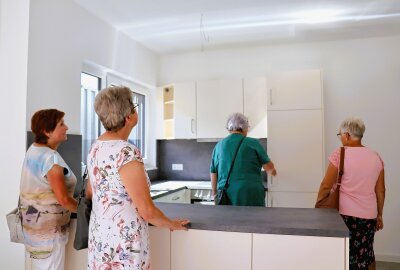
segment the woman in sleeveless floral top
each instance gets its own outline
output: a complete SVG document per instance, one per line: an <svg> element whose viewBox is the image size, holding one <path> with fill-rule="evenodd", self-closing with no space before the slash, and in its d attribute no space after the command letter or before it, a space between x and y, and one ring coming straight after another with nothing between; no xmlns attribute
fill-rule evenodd
<svg viewBox="0 0 400 270"><path fill-rule="evenodd" d="M140 152L136 146L127 141L131 131L138 121L138 116L135 109L137 105L132 104L132 91L126 87L111 87L103 90L98 94L95 100L95 110L106 130L92 146L88 156L88 169L90 182L87 194L92 196L93 208L91 214L89 229L88 262L88 269L96 270L109 269L150 269L150 256L148 222L154 225L168 228L172 230L186 230L185 225L190 221L182 219L170 221L153 203L150 196L150 182L144 167Z"/></svg>

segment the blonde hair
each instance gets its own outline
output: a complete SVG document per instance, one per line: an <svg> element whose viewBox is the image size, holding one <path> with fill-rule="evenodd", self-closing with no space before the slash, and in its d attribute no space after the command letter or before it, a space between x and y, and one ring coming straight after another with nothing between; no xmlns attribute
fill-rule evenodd
<svg viewBox="0 0 400 270"><path fill-rule="evenodd" d="M365 131L365 126L364 122L360 119L355 117L349 117L342 121L339 128L341 133L349 133L352 137L356 139L360 139L362 138Z"/></svg>
<svg viewBox="0 0 400 270"><path fill-rule="evenodd" d="M132 100L132 91L128 87L122 86L111 86L100 91L95 99L94 106L96 114L98 115L104 127L108 131L117 131L124 127L125 123L125 118L133 112L134 112L134 106Z"/></svg>

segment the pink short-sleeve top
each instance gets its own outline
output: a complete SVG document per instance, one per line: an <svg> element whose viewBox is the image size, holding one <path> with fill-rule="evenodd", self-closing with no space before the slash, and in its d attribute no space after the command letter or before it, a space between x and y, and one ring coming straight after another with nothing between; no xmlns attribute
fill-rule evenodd
<svg viewBox="0 0 400 270"><path fill-rule="evenodd" d="M342 183L340 188L339 211L340 214L367 219L373 219L377 217L377 201L375 191L375 187L380 173L384 166L383 162L378 153L367 147L345 147L344 169L343 170ZM331 163L337 168L338 168L340 160L340 148L338 148L328 158Z"/></svg>

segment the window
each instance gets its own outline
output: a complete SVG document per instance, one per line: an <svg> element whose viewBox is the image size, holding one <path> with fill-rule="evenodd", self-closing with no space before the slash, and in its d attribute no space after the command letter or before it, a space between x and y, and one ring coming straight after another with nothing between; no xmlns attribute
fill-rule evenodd
<svg viewBox="0 0 400 270"><path fill-rule="evenodd" d="M94 110L94 101L97 94L101 87L101 78L85 73L81 73L81 121L82 143L82 162L86 164L87 156L89 151L92 144L97 138L100 134L100 126L98 117Z"/></svg>
<svg viewBox="0 0 400 270"><path fill-rule="evenodd" d="M146 115L145 114L145 95L140 94L135 92L133 92L133 103L136 103L140 105L137 108L137 112L139 117L138 122L138 123L135 127L130 134L128 139L129 141L137 146L141 152L143 157L145 157L145 124Z"/></svg>
<svg viewBox="0 0 400 270"><path fill-rule="evenodd" d="M127 86L127 84L117 84L113 83L109 85L112 86L126 86L130 88L132 92L133 97L132 98L133 103L136 103L140 105L136 108L138 115L138 123L131 132L128 138L128 141L138 147L141 153L143 158L146 158L145 135L145 124L146 114L145 116L146 108L146 99L145 95L138 93L133 91L132 86Z"/></svg>

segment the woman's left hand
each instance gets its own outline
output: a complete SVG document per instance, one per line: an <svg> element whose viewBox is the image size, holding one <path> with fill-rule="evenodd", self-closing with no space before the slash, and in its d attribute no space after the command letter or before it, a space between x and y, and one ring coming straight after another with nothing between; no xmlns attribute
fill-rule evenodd
<svg viewBox="0 0 400 270"><path fill-rule="evenodd" d="M384 226L383 221L383 220L382 216L378 216L377 218L376 231L382 230Z"/></svg>

